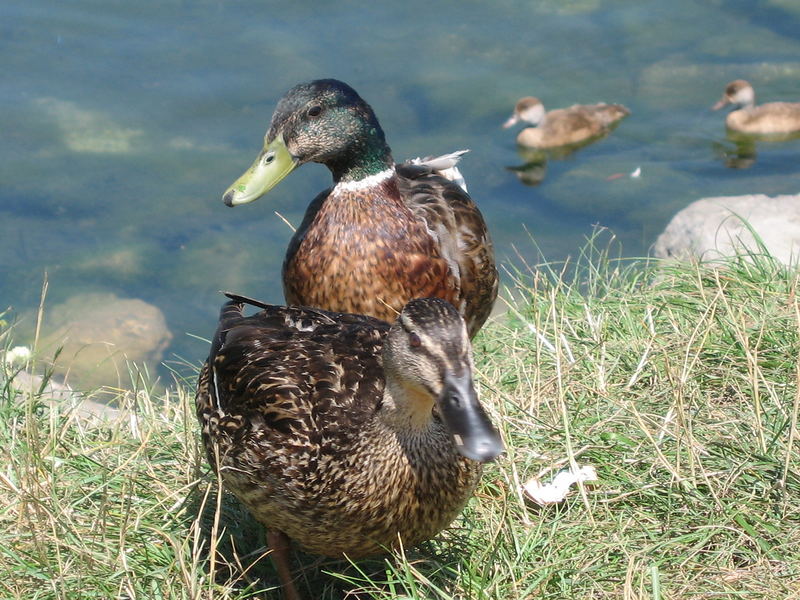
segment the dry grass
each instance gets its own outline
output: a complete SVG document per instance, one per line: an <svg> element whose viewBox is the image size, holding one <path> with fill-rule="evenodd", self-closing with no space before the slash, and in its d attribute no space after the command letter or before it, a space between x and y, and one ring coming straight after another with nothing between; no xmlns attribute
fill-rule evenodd
<svg viewBox="0 0 800 600"><path fill-rule="evenodd" d="M309 598L574 599L783 598L800 597L800 461L797 430L800 313L796 276L765 257L733 261L722 271L675 265L654 277L647 264L626 265L591 247L567 276L540 267L515 275L517 303L479 336L475 348L483 397L504 429L508 453L488 469L481 488L455 526L432 542L388 558L350 564L298 556L300 588ZM8 368L0 383L0 598L276 598L274 571L264 555L259 528L229 495L221 495L199 452L190 385L178 384L165 396L142 391L120 395L122 414L108 422L87 420L66 404L52 405L36 390L16 390ZM539 507L524 498L520 486L527 478L577 464L595 466L600 480L578 487L563 504Z"/></svg>

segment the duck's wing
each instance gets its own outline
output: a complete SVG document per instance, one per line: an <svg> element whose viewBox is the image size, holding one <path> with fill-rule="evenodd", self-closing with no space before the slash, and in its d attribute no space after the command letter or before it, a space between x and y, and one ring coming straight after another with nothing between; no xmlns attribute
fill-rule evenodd
<svg viewBox="0 0 800 600"><path fill-rule="evenodd" d="M243 305L252 301L240 297L235 297L221 309L219 328L212 341L211 353L201 373L196 400L198 416L203 427L203 437L211 459L212 439L223 453L256 445L271 453L270 448L302 447L311 452L324 451L327 445L342 442L336 438L358 429L373 416L380 403L384 382L381 358L382 341L389 324L369 317L341 314L306 308L262 305L265 309L249 317L242 314Z"/></svg>
<svg viewBox="0 0 800 600"><path fill-rule="evenodd" d="M599 120L594 117L593 111L582 105L577 105L567 108L554 110L547 113L546 118L540 126L542 130L542 136L552 140L557 140L559 145L575 143L597 135L603 132L603 127Z"/></svg>
<svg viewBox="0 0 800 600"><path fill-rule="evenodd" d="M750 108L741 109L728 114L729 127L748 133L771 135L769 134L791 134L800 131L800 103L784 102L770 102Z"/></svg>
<svg viewBox="0 0 800 600"><path fill-rule="evenodd" d="M497 295L498 279L494 258L493 245L483 217L474 201L461 187L443 176L428 164L414 164L404 163L397 166L398 178L401 194L414 214L425 222L429 233L433 237L457 282L459 291L455 306L466 319L470 337L474 336L488 317Z"/></svg>

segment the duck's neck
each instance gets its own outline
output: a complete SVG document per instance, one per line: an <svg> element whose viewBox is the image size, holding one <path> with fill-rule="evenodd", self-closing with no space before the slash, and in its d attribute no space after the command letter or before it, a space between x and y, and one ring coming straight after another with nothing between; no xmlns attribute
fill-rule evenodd
<svg viewBox="0 0 800 600"><path fill-rule="evenodd" d="M431 424L434 401L426 390L410 388L402 385L391 377L387 377L380 417L386 425L399 432L419 432L428 428Z"/></svg>
<svg viewBox="0 0 800 600"><path fill-rule="evenodd" d="M326 162L336 184L342 183L363 181L394 169L394 163L389 146L385 142L382 132L378 126L377 130L373 128L366 134L358 138L353 144L348 151Z"/></svg>
<svg viewBox="0 0 800 600"><path fill-rule="evenodd" d="M735 95L733 99L738 108L747 109L751 109L755 107L756 103L755 94L753 88L745 88L738 91Z"/></svg>
<svg viewBox="0 0 800 600"><path fill-rule="evenodd" d="M340 181L333 187L315 215L315 229L320 235L324 235L326 244L334 244L337 252L360 252L366 261L371 251L376 251L387 243L394 248L405 248L408 242L410 227L417 225L413 214L403 201L394 169L387 169L359 180ZM350 244L348 251L343 248L346 244Z"/></svg>
<svg viewBox="0 0 800 600"><path fill-rule="evenodd" d="M334 197L343 195L349 192L359 192L381 188L387 188L382 191L381 196L393 197L396 196L399 198L399 191L393 181L395 174L394 165L372 174L359 179L349 179L337 181L331 193Z"/></svg>

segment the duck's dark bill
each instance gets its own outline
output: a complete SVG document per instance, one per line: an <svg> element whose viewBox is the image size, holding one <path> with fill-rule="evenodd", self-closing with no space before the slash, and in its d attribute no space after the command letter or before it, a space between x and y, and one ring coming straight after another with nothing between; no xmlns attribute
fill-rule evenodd
<svg viewBox="0 0 800 600"><path fill-rule="evenodd" d="M485 462L492 460L502 453L504 448L499 432L494 427L479 402L470 376L460 377L448 376L445 380L445 386L437 402L442 420L453 437L459 452L466 457L476 461Z"/></svg>
<svg viewBox="0 0 800 600"><path fill-rule="evenodd" d="M288 150L284 142L283 137L279 135L271 142L265 145L262 151L250 168L230 186L223 196L223 202L229 206L245 204L257 199L269 191L297 166L298 161Z"/></svg>
<svg viewBox="0 0 800 600"><path fill-rule="evenodd" d="M728 104L729 100L725 97L721 99L712 106L712 110L718 110L722 108Z"/></svg>

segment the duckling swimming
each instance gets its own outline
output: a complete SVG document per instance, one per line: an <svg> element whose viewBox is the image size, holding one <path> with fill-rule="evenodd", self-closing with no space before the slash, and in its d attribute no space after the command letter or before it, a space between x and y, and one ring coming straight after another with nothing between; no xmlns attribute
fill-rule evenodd
<svg viewBox="0 0 800 600"><path fill-rule="evenodd" d="M512 116L502 126L507 129L522 120L535 126L521 130L517 137L517 142L520 146L544 149L570 145L588 143L610 132L617 123L631 112L621 104L576 105L566 108L546 112L543 103L536 97L524 97L517 102Z"/></svg>
<svg viewBox="0 0 800 600"><path fill-rule="evenodd" d="M711 109L718 110L729 104L739 108L730 112L726 118L726 125L728 129L741 133L757 135L775 135L800 133L800 102L771 102L756 106L754 88L750 83L744 80L736 80L728 83L722 97Z"/></svg>
<svg viewBox="0 0 800 600"><path fill-rule="evenodd" d="M248 203L262 196L299 165L312 161L326 165L332 174L334 185L317 196L308 207L304 219L289 244L283 266L284 295L287 303L343 312L366 314L391 322L410 299L421 297L439 297L452 303L466 319L470 336L474 336L489 316L497 295L498 279L492 242L479 209L464 189L441 174L457 160L457 155L447 155L448 159L396 164L373 110L349 85L331 78L299 84L286 93L275 109L262 151L249 170L226 191L222 200L230 206Z"/></svg>
<svg viewBox="0 0 800 600"><path fill-rule="evenodd" d="M288 599L300 598L291 580L287 554L289 537L308 552L325 556L354 558L381 553L402 543L409 547L436 535L458 515L478 484L484 462L495 459L503 450L502 440L481 406L474 387L472 353L465 323L454 306L435 298L410 300L393 324L362 315L334 313L310 308L271 306L230 294L231 301L223 306L209 356L201 372L196 397L196 409L209 462L218 471L224 483L268 530L268 539ZM264 308L250 317L242 314L245 303Z"/></svg>

